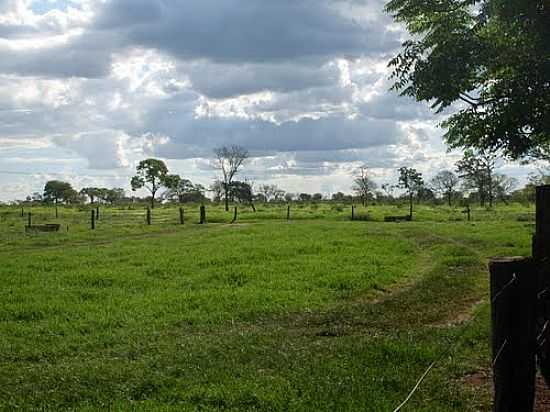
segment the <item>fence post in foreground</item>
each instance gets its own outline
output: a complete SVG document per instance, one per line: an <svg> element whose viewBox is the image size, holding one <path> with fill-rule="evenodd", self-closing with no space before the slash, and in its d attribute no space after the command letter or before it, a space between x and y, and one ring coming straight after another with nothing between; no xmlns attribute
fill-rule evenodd
<svg viewBox="0 0 550 412"><path fill-rule="evenodd" d="M32 213L30 212L28 212L28 226L30 227L32 224Z"/></svg>
<svg viewBox="0 0 550 412"><path fill-rule="evenodd" d="M100 209L98 205L96 208L96 220L99 221L100 219Z"/></svg>
<svg viewBox="0 0 550 412"><path fill-rule="evenodd" d="M201 205L200 210L200 224L205 224L206 222L206 209L204 205Z"/></svg>
<svg viewBox="0 0 550 412"><path fill-rule="evenodd" d="M151 210L152 209L148 208L147 209L146 215L147 225L151 225Z"/></svg>
<svg viewBox="0 0 550 412"><path fill-rule="evenodd" d="M287 221L291 220L290 219L290 205L288 205L287 208Z"/></svg>
<svg viewBox="0 0 550 412"><path fill-rule="evenodd" d="M56 219L59 217L58 212L58 207L56 203L55 210L55 215Z"/></svg>
<svg viewBox="0 0 550 412"><path fill-rule="evenodd" d="M21 217L24 217L24 209L22 206L21 211Z"/></svg>
<svg viewBox="0 0 550 412"><path fill-rule="evenodd" d="M537 297L537 291L538 281L536 264L533 259L522 257L505 257L492 259L489 265L491 280L491 309L492 331L493 375L495 393L493 412L532 411L534 404L536 364L535 359Z"/></svg>
<svg viewBox="0 0 550 412"><path fill-rule="evenodd" d="M91 229L94 230L95 230L95 217L96 215L94 210L92 208L91 213Z"/></svg>
<svg viewBox="0 0 550 412"><path fill-rule="evenodd" d="M538 186L536 189L536 227L535 234L533 237L532 249L533 257L538 260L541 260L550 257L550 186Z"/></svg>
<svg viewBox="0 0 550 412"><path fill-rule="evenodd" d="M351 220L354 221L355 219L355 207L356 206L352 205L351 210Z"/></svg>
<svg viewBox="0 0 550 412"><path fill-rule="evenodd" d="M181 206L179 209L180 224L183 225L184 223L184 210Z"/></svg>
<svg viewBox="0 0 550 412"><path fill-rule="evenodd" d="M238 209L235 205L234 210L234 214L233 219L231 223L235 223L237 221L238 213Z"/></svg>

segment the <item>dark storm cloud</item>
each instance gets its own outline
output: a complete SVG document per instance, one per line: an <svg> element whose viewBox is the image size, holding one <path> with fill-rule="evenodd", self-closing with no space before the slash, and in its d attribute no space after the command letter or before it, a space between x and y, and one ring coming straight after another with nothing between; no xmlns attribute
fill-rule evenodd
<svg viewBox="0 0 550 412"><path fill-rule="evenodd" d="M124 38L126 44L159 49L182 59L208 59L214 61L237 62L259 62L288 60L307 57L331 57L384 52L398 45L396 36L381 25L374 27L362 27L339 13L330 0L286 0L268 1L246 0L188 0L184 2L176 2L165 0L113 0L106 5L98 18L95 26L97 30L115 31Z"/></svg>
<svg viewBox="0 0 550 412"><path fill-rule="evenodd" d="M158 155L168 158L210 157L213 148L228 143L240 145L257 154L270 152L319 151L335 151L356 148L364 148L397 143L402 138L401 131L393 122L380 120L364 119L349 119L343 116L332 116L321 119L304 118L299 121L289 121L278 125L267 121L235 119L212 119L206 118L185 120L175 117L173 122L162 121L157 123L158 127L151 132L171 136L170 143L158 147Z"/></svg>
<svg viewBox="0 0 550 412"><path fill-rule="evenodd" d="M199 92L209 97L216 99L232 97L266 90L280 92L287 92L317 87L334 85L338 82L339 72L338 68L333 65L320 67L316 65L305 64L301 65L297 62L276 64L270 63L251 63L234 65L230 64L204 64L199 62L182 67L188 74L194 88Z"/></svg>

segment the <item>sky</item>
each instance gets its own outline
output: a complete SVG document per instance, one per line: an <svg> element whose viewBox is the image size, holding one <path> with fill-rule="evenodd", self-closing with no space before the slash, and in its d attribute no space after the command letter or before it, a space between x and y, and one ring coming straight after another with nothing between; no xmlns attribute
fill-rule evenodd
<svg viewBox="0 0 550 412"><path fill-rule="evenodd" d="M383 13L383 0L0 0L0 201L23 199L33 192L41 192L46 181L54 179L68 181L77 189L90 186L121 187L130 191L129 181L139 161L151 157L163 159L171 171L208 187L218 175L212 164L212 150L219 146L237 144L249 149L251 156L239 176L259 184L271 183L291 192L351 192L353 177L360 166L367 165L376 183L397 183L397 167L416 167L427 180L443 168L452 170L461 153L448 152L442 139L441 116L435 116L427 105L393 93L387 63L397 52L408 34ZM522 179L535 168L501 161L500 172Z"/></svg>

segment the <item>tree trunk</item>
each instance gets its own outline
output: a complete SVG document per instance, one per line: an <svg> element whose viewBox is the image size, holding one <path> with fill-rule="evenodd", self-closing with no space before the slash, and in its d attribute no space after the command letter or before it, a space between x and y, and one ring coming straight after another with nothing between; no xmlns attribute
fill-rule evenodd
<svg viewBox="0 0 550 412"><path fill-rule="evenodd" d="M226 212L229 211L229 196L228 191L229 193L228 187L228 183L224 184L225 203L225 210Z"/></svg>
<svg viewBox="0 0 550 412"><path fill-rule="evenodd" d="M451 207L452 205L451 201L452 199L452 192L448 192L448 206Z"/></svg>
<svg viewBox="0 0 550 412"><path fill-rule="evenodd" d="M154 209L154 204L155 196L156 192L152 192L151 203L151 209Z"/></svg>

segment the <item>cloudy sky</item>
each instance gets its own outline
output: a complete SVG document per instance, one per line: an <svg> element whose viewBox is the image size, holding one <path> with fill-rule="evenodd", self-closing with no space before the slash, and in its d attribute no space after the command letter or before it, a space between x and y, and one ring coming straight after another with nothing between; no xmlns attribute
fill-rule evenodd
<svg viewBox="0 0 550 412"><path fill-rule="evenodd" d="M213 147L236 143L249 149L252 155L241 176L259 182L275 183L289 191L349 192L354 171L361 165L368 165L379 183L396 181L396 168L409 165L422 171L427 179L442 168L452 168L460 154L446 152L438 119L425 106L389 92L387 61L396 53L406 34L382 12L384 0L0 0L0 201L20 198L42 189L47 179L69 180L75 187L100 186L129 188L129 179L138 161L148 157L164 158L172 171L208 186L217 174L210 162ZM521 178L530 169L506 163L501 171Z"/></svg>

